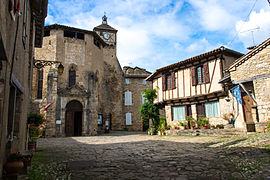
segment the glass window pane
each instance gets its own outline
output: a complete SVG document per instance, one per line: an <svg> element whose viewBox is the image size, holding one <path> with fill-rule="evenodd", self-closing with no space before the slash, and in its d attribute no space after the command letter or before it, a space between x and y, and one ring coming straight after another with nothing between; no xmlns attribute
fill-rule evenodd
<svg viewBox="0 0 270 180"><path fill-rule="evenodd" d="M201 67L198 67L197 70L197 78L198 84L201 84L202 82L202 74Z"/></svg>
<svg viewBox="0 0 270 180"><path fill-rule="evenodd" d="M126 125L132 125L131 114L132 113L126 113Z"/></svg>
<svg viewBox="0 0 270 180"><path fill-rule="evenodd" d="M185 120L186 119L185 114L186 116L185 110L185 106L179 106L175 107L172 107L173 115L173 120Z"/></svg>
<svg viewBox="0 0 270 180"><path fill-rule="evenodd" d="M215 102L205 103L206 118L207 117L219 117L220 115L219 101L217 101Z"/></svg>
<svg viewBox="0 0 270 180"><path fill-rule="evenodd" d="M130 79L126 78L126 80L125 78L126 84L130 84Z"/></svg>

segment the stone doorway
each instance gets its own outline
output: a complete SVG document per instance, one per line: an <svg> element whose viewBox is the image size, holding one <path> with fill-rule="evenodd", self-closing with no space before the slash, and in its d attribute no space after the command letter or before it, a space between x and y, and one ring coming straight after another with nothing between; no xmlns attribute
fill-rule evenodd
<svg viewBox="0 0 270 180"><path fill-rule="evenodd" d="M65 122L65 132L67 137L74 136L81 136L82 134L82 116L83 108L82 104L79 101L73 100L66 105Z"/></svg>

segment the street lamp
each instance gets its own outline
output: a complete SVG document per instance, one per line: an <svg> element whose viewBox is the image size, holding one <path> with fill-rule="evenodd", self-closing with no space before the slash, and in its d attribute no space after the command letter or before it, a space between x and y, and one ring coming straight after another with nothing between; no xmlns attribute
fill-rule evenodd
<svg viewBox="0 0 270 180"><path fill-rule="evenodd" d="M58 67L58 73L61 75L63 73L64 69L64 67L60 61L52 61L42 60L38 60L34 59L34 65L37 69L41 69L46 66L51 66L55 64L59 64Z"/></svg>

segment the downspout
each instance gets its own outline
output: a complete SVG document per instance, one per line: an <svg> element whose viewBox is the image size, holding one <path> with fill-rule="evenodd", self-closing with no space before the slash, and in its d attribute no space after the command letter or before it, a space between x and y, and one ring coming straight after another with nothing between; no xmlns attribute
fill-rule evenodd
<svg viewBox="0 0 270 180"><path fill-rule="evenodd" d="M90 115L89 117L90 113L90 99L89 101L90 95L90 74L88 71L88 79L87 83L88 81L87 88L87 100L86 113L87 127L86 134L89 135L90 135Z"/></svg>

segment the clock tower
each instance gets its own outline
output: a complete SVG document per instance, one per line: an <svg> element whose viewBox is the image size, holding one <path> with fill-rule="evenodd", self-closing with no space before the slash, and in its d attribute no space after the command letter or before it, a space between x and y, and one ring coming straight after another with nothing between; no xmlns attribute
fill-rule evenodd
<svg viewBox="0 0 270 180"><path fill-rule="evenodd" d="M116 40L117 40L116 36L117 30L112 27L107 23L107 18L105 14L102 18L102 24L98 26L93 29L107 44L112 46L116 46Z"/></svg>

